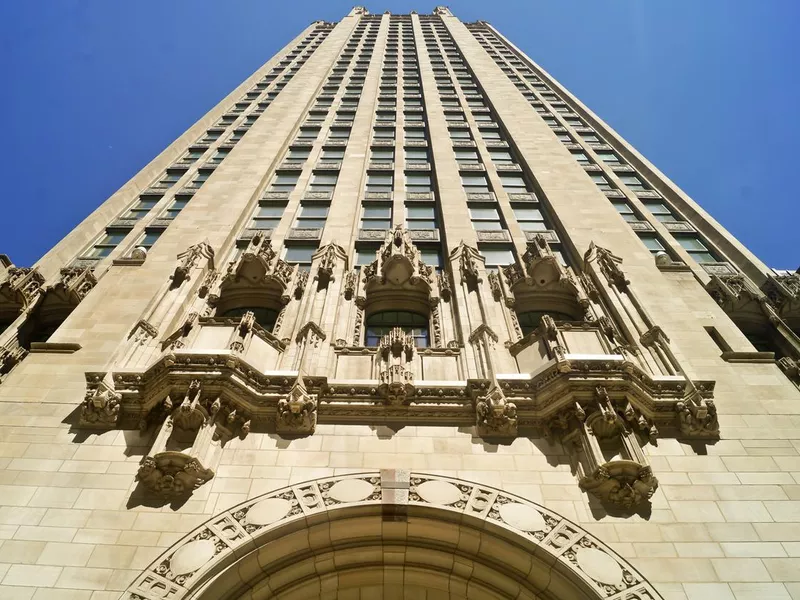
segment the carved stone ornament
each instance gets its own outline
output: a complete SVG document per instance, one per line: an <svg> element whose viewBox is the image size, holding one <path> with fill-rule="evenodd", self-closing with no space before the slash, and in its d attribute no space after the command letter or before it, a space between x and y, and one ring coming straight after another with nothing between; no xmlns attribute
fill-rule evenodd
<svg viewBox="0 0 800 600"><path fill-rule="evenodd" d="M462 241L453 253L458 255L459 270L462 282L466 282L468 286L473 289L482 282L482 275L484 260L477 249L467 245Z"/></svg>
<svg viewBox="0 0 800 600"><path fill-rule="evenodd" d="M315 277L321 287L327 286L329 282L334 281L334 274L336 267L337 261L343 261L345 270L347 267L347 255L342 247L334 243L330 243L320 248L315 255L312 257L319 260Z"/></svg>
<svg viewBox="0 0 800 600"><path fill-rule="evenodd" d="M395 327L387 334L381 337L378 348L378 353L380 360L379 378L380 382L379 392L390 405L401 405L407 403L414 394L414 384L413 359L415 350L414 337L404 332L402 328Z"/></svg>
<svg viewBox="0 0 800 600"><path fill-rule="evenodd" d="M198 261L205 259L209 269L213 271L214 267L214 249L206 242L201 242L190 247L185 251L178 255L178 263L172 276L172 285L175 287L180 286L184 281L188 279L192 269L197 266Z"/></svg>
<svg viewBox="0 0 800 600"><path fill-rule="evenodd" d="M102 383L97 388L88 390L85 399L82 404L79 423L79 427L89 428L108 429L116 427L121 409L120 403L122 395Z"/></svg>
<svg viewBox="0 0 800 600"><path fill-rule="evenodd" d="M609 283L614 285L621 290L626 289L630 282L625 275L621 268L622 259L614 255L608 250L596 245L592 241L584 257L585 262L596 260L601 272L605 277Z"/></svg>
<svg viewBox="0 0 800 600"><path fill-rule="evenodd" d="M0 305L13 306L16 312L20 312L32 306L41 292L45 282L45 278L36 267L30 268L22 268L11 266L6 270L6 278L0 284Z"/></svg>
<svg viewBox="0 0 800 600"><path fill-rule="evenodd" d="M64 302L74 305L79 304L93 288L96 284L97 280L92 270L87 268L80 268L70 267L61 269L59 281L54 284L51 291L64 300Z"/></svg>
<svg viewBox="0 0 800 600"><path fill-rule="evenodd" d="M713 400L696 397L676 402L676 410L681 433L685 436L695 438L715 438L719 436L719 423L715 404Z"/></svg>
<svg viewBox="0 0 800 600"><path fill-rule="evenodd" d="M27 355L27 351L23 347L19 346L11 348L3 346L0 349L0 377L1 377L9 372Z"/></svg>
<svg viewBox="0 0 800 600"><path fill-rule="evenodd" d="M494 381L485 395L478 396L475 405L477 434L483 437L516 437L518 430L517 407L513 402L508 401L498 383Z"/></svg>
<svg viewBox="0 0 800 600"><path fill-rule="evenodd" d="M617 405L613 403L606 388L598 385L593 402L583 406L577 404L569 414L567 422L568 432L563 436L564 442L571 442L577 453L577 471L581 489L591 493L603 502L624 509L630 509L648 500L657 489L658 483L646 459L636 435L628 423L633 419L635 426L640 426L634 410L627 402L628 415L622 414ZM615 456L610 461L605 457L610 454Z"/></svg>
<svg viewBox="0 0 800 600"><path fill-rule="evenodd" d="M275 285L281 295L281 300L286 304L291 298L289 292L293 282L298 277L296 265L290 265L278 257L269 240L260 233L251 238L245 251L235 260L230 263L221 283L221 290L236 285L264 286ZM300 272L307 278L307 271Z"/></svg>
<svg viewBox="0 0 800 600"><path fill-rule="evenodd" d="M314 432L317 420L317 397L313 394L309 394L303 380L302 376L298 376L288 395L278 400L276 422L276 429L279 434L310 434Z"/></svg>

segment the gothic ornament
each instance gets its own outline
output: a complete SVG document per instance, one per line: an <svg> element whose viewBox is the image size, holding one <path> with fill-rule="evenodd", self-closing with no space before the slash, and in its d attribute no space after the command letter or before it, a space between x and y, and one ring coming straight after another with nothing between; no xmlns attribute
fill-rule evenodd
<svg viewBox="0 0 800 600"><path fill-rule="evenodd" d="M102 383L95 389L89 389L81 406L79 427L105 429L113 428L117 425L121 408L120 403L122 396Z"/></svg>
<svg viewBox="0 0 800 600"><path fill-rule="evenodd" d="M415 390L414 384L413 361L415 349L413 336L405 333L402 328L396 327L380 339L378 350L378 355L380 360L379 377L380 382L379 392L390 405L401 405L407 403L414 394Z"/></svg>
<svg viewBox="0 0 800 600"><path fill-rule="evenodd" d="M507 400L498 383L494 381L485 395L478 396L475 405L477 434L483 437L516 437L518 424L516 404Z"/></svg>
<svg viewBox="0 0 800 600"><path fill-rule="evenodd" d="M206 259L209 269L213 271L214 267L214 249L206 242L202 242L189 247L190 248L178 255L178 263L172 276L172 283L173 287L178 287L189 278L191 270L196 266L199 260Z"/></svg>
<svg viewBox="0 0 800 600"><path fill-rule="evenodd" d="M277 407L276 428L277 432L283 434L311 434L315 430L317 418L317 397L313 394L309 394L303 380L299 374L297 379L293 385L288 395L279 399Z"/></svg>

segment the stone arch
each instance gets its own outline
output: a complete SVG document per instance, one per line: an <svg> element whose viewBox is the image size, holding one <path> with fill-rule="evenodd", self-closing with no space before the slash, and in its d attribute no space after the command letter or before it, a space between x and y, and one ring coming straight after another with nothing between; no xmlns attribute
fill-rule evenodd
<svg viewBox="0 0 800 600"><path fill-rule="evenodd" d="M383 597L381 590L427 591L429 598L564 600L661 600L661 596L632 566L588 532L545 507L499 489L459 479L400 470L387 470L323 478L279 489L247 501L211 518L171 547L138 576L122 597L126 600L286 599L335 598L343 590L368 591L360 597Z"/></svg>

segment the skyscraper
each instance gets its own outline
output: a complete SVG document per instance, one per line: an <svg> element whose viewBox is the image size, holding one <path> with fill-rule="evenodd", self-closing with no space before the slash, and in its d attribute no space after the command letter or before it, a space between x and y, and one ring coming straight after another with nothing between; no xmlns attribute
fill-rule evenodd
<svg viewBox="0 0 800 600"><path fill-rule="evenodd" d="M428 14L372 14L358 6L338 23L314 22L134 177L31 268L0 262L0 598L199 598L658 599L800 597L800 276L767 267L552 77L486 22L462 23L445 7Z"/></svg>

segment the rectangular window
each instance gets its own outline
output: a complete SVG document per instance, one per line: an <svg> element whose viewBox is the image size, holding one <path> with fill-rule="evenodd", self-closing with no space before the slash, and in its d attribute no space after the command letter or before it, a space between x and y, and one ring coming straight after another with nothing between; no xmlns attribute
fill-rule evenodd
<svg viewBox="0 0 800 600"><path fill-rule="evenodd" d="M496 207L492 205L469 203L469 209L472 223L475 230L500 230L504 229L501 219Z"/></svg>
<svg viewBox="0 0 800 600"><path fill-rule="evenodd" d="M547 230L542 213L539 209L512 205L515 217L520 226L523 231L543 231Z"/></svg>
<svg viewBox="0 0 800 600"><path fill-rule="evenodd" d="M376 163L383 163L385 164L392 163L394 159L394 148L376 148L371 151L370 161Z"/></svg>
<svg viewBox="0 0 800 600"><path fill-rule="evenodd" d="M273 229L277 227L285 209L286 204L268 204L259 207L249 227L257 229Z"/></svg>
<svg viewBox="0 0 800 600"><path fill-rule="evenodd" d="M490 140L500 140L502 139L501 135L499 131L494 129L479 129L480 133L483 139Z"/></svg>
<svg viewBox="0 0 800 600"><path fill-rule="evenodd" d="M309 188L310 191L326 191L333 192L338 179L338 173L315 173Z"/></svg>
<svg viewBox="0 0 800 600"><path fill-rule="evenodd" d="M467 193L486 193L490 191L488 181L485 175L481 174L461 174L461 179L462 185Z"/></svg>
<svg viewBox="0 0 800 600"><path fill-rule="evenodd" d="M697 236L687 235L674 236L678 242L689 254L697 263L710 263L717 262L717 259L713 256L709 250Z"/></svg>
<svg viewBox="0 0 800 600"><path fill-rule="evenodd" d="M103 258L109 255L124 239L130 232L130 230L107 230L105 234L100 238L86 254L86 256L96 258Z"/></svg>
<svg viewBox="0 0 800 600"><path fill-rule="evenodd" d="M430 174L426 173L406 173L406 189L410 192L427 192L432 191L432 186Z"/></svg>
<svg viewBox="0 0 800 600"><path fill-rule="evenodd" d="M626 175L620 174L619 177L622 182L630 189L636 191L640 191L644 190L648 188L643 181L634 175Z"/></svg>
<svg viewBox="0 0 800 600"><path fill-rule="evenodd" d="M577 150L571 150L572 157L580 164L585 165L590 164L590 160L588 156L584 152Z"/></svg>
<svg viewBox="0 0 800 600"><path fill-rule="evenodd" d="M606 177L601 173L588 173L594 183L602 190L609 190L613 189L610 183Z"/></svg>
<svg viewBox="0 0 800 600"><path fill-rule="evenodd" d="M436 269L441 269L442 263L441 253L438 249L434 248L429 248L421 247L420 250L423 262L427 265Z"/></svg>
<svg viewBox="0 0 800 600"><path fill-rule="evenodd" d="M395 128L375 128L373 133L373 137L377 139L395 139Z"/></svg>
<svg viewBox="0 0 800 600"><path fill-rule="evenodd" d="M597 157L605 163L614 165L617 164L621 164L621 160L614 152L606 151L596 151Z"/></svg>
<svg viewBox="0 0 800 600"><path fill-rule="evenodd" d="M317 138L321 129L317 127L302 127L299 132L298 139L309 140L313 140Z"/></svg>
<svg viewBox="0 0 800 600"><path fill-rule="evenodd" d="M306 270L311 264L312 257L317 250L319 246L308 244L293 244L285 246L284 256L283 258L286 262L300 265L302 269Z"/></svg>
<svg viewBox="0 0 800 600"><path fill-rule="evenodd" d="M157 204L158 200L157 198L153 198L145 197L146 198L141 198L130 208L128 212L123 215L122 219L129 219L138 220L142 218Z"/></svg>
<svg viewBox="0 0 800 600"><path fill-rule="evenodd" d="M164 230L160 229L158 230L154 230L146 231L144 235L139 239L138 243L135 244L136 247L142 247L148 250L150 250L162 234Z"/></svg>
<svg viewBox="0 0 800 600"><path fill-rule="evenodd" d="M184 197L176 197L165 211L162 216L162 218L169 219L175 219L181 211L189 202L190 198Z"/></svg>
<svg viewBox="0 0 800 600"><path fill-rule="evenodd" d="M471 138L470 133L468 129L449 129L449 133L451 140L470 140Z"/></svg>
<svg viewBox="0 0 800 600"><path fill-rule="evenodd" d="M406 162L428 162L429 158L427 148L405 148L405 158Z"/></svg>
<svg viewBox="0 0 800 600"><path fill-rule="evenodd" d="M653 234L640 234L639 236L642 241L649 250L654 254L661 251L665 250L659 239Z"/></svg>
<svg viewBox="0 0 800 600"><path fill-rule="evenodd" d="M376 229L383 230L391 228L392 222L392 205L389 203L365 203L362 210L361 229Z"/></svg>
<svg viewBox="0 0 800 600"><path fill-rule="evenodd" d="M511 246L501 245L491 245L479 244L479 251L484 256L486 266L491 267L506 266L514 262L513 252Z"/></svg>
<svg viewBox="0 0 800 600"><path fill-rule="evenodd" d="M285 160L303 162L307 160L309 156L310 152L310 148L290 148Z"/></svg>
<svg viewBox="0 0 800 600"><path fill-rule="evenodd" d="M291 172L287 173L277 173L270 187L270 191L278 191L291 192L296 186L300 173L298 172Z"/></svg>
<svg viewBox="0 0 800 600"><path fill-rule="evenodd" d="M393 189L393 175L390 173L371 173L367 175L366 192L391 192Z"/></svg>
<svg viewBox="0 0 800 600"><path fill-rule="evenodd" d="M405 130L405 139L425 139L425 129L421 128L408 128L408 126Z"/></svg>
<svg viewBox="0 0 800 600"><path fill-rule="evenodd" d="M300 213L296 220L295 227L302 228L319 228L324 227L328 213L329 205L325 204L307 203L302 203L300 209Z"/></svg>
<svg viewBox="0 0 800 600"><path fill-rule="evenodd" d="M643 204L656 218L658 220L662 222L675 222L679 220L672 213L669 208L659 201L644 201Z"/></svg>
<svg viewBox="0 0 800 600"><path fill-rule="evenodd" d="M406 206L406 225L408 229L433 229L437 227L435 215L435 210L434 205L418 204Z"/></svg>
<svg viewBox="0 0 800 600"><path fill-rule="evenodd" d="M638 222L639 220L638 216L634 212L632 208L627 201L621 200L612 200L612 204L615 208L618 211L625 221L630 222Z"/></svg>
<svg viewBox="0 0 800 600"><path fill-rule="evenodd" d="M163 186L170 187L176 183L187 171L170 169L164 174L158 182L159 185Z"/></svg>
<svg viewBox="0 0 800 600"><path fill-rule="evenodd" d="M479 156L477 150L468 148L455 148L454 152L456 160L459 164L479 164L480 162Z"/></svg>
<svg viewBox="0 0 800 600"><path fill-rule="evenodd" d="M350 134L351 130L348 128L331 128L329 135L329 139L342 139L346 140L349 139Z"/></svg>
<svg viewBox="0 0 800 600"><path fill-rule="evenodd" d="M510 193L519 193L527 191L527 186L523 176L503 173L499 175L503 188Z"/></svg>
<svg viewBox="0 0 800 600"><path fill-rule="evenodd" d="M356 247L355 266L364 266L373 263L376 259L376 255L379 247L375 245L368 245L364 246Z"/></svg>
<svg viewBox="0 0 800 600"><path fill-rule="evenodd" d="M222 162L226 158L230 152L231 148L218 148L216 154L211 158L210 162L217 164Z"/></svg>
<svg viewBox="0 0 800 600"><path fill-rule="evenodd" d="M490 150L490 155L491 159L495 162L504 163L510 163L514 162L513 157L510 151L506 150Z"/></svg>

